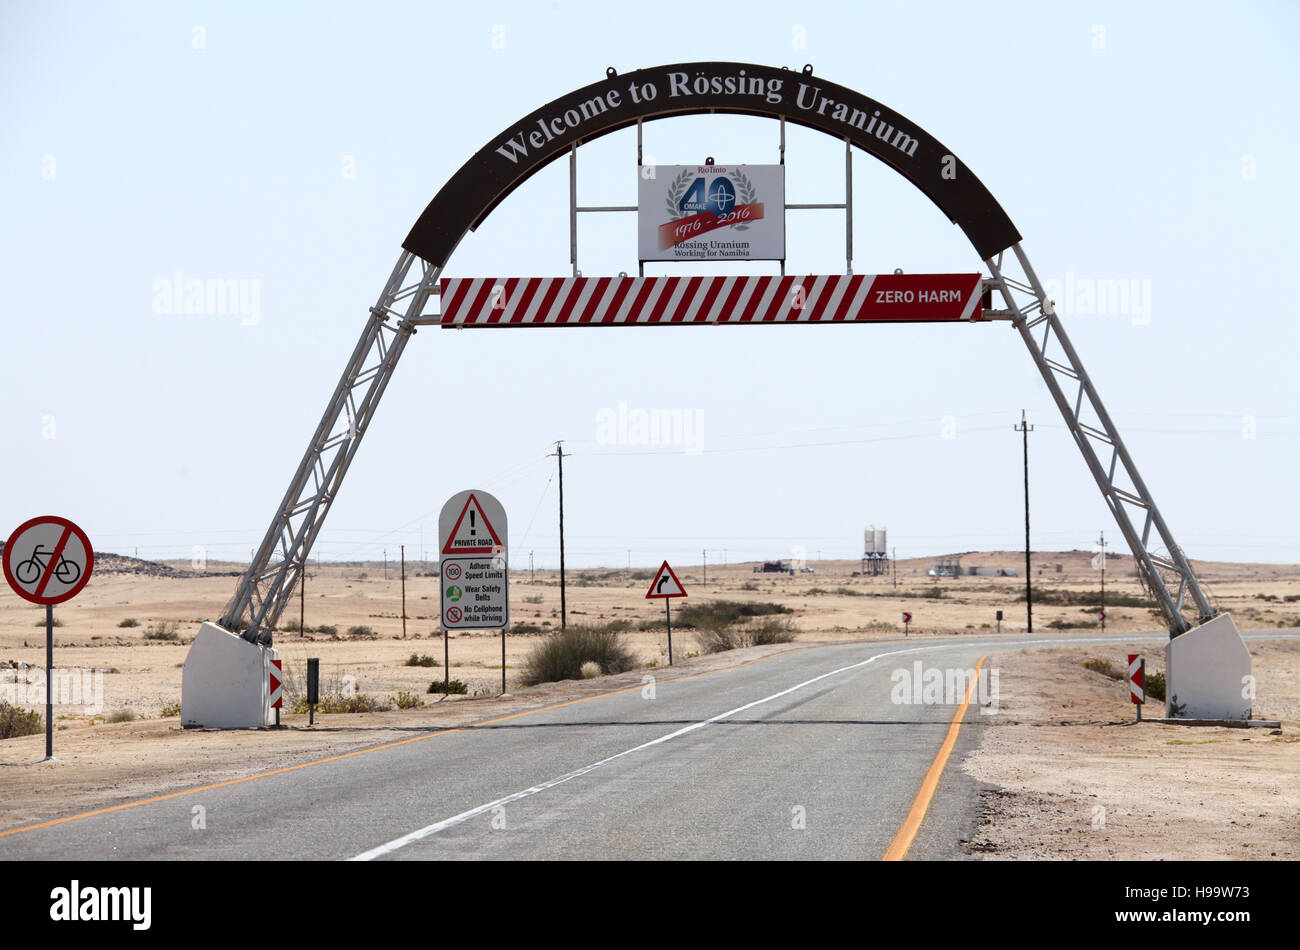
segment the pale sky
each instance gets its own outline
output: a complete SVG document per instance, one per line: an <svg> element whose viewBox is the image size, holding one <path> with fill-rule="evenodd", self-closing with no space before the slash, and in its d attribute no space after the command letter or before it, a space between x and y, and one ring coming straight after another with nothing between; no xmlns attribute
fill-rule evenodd
<svg viewBox="0 0 1300 950"><path fill-rule="evenodd" d="M411 225L438 188L480 147L536 107L617 70L707 59L802 67L888 104L953 149L1008 211L1040 276L1059 285L1066 327L1177 539L1191 557L1300 563L1300 386L1296 376L1300 26L1297 4L631 4L25 3L0 5L0 272L8 303L0 400L0 536L34 514L63 514L87 529L97 549L157 558L246 559L264 532ZM419 332L406 351L313 553L327 560L432 555L442 501L465 487L492 491L509 511L513 566L558 564L553 441L565 440L566 554L575 567L730 559L860 556L865 525L886 526L900 557L1022 545L1021 408L1028 410L1035 549L1090 548L1100 532L1123 542L1015 330L992 325ZM976 272L981 262L960 232L909 183L868 155L855 156L854 272ZM567 163L555 163L517 191L452 256L446 276L539 276L568 274ZM662 164L777 162L777 123L757 118L698 116L647 124L646 151ZM831 202L843 199L842 145L823 134L791 128L787 156L787 201ZM629 129L579 150L579 200L584 204L636 203L635 133ZM843 217L839 212L788 212L789 272L843 273ZM636 271L634 215L584 215L579 224L579 264L587 276ZM608 443L598 421L618 408L680 411L695 424L691 446ZM176 278L244 282L245 313L168 314L155 289ZM1128 313L1091 313L1079 288L1119 278L1138 290ZM723 265L657 265L646 273L734 273Z"/></svg>

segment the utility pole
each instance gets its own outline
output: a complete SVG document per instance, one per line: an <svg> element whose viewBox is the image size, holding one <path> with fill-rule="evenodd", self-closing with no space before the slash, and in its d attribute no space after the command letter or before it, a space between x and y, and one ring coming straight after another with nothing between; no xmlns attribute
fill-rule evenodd
<svg viewBox="0 0 1300 950"><path fill-rule="evenodd" d="M628 548L627 553L628 559L627 566L630 571L631 568L631 556L630 558L631 552Z"/></svg>
<svg viewBox="0 0 1300 950"><path fill-rule="evenodd" d="M534 551L530 550L529 553L529 561L530 583L534 580Z"/></svg>
<svg viewBox="0 0 1300 950"><path fill-rule="evenodd" d="M387 557L386 547L383 551L384 565L384 576L385 582L388 578Z"/></svg>
<svg viewBox="0 0 1300 950"><path fill-rule="evenodd" d="M702 550L703 570L703 583L707 584L707 549Z"/></svg>
<svg viewBox="0 0 1300 950"><path fill-rule="evenodd" d="M406 621L405 576L404 549L404 544L400 546L401 554L401 603L402 625L402 639L406 639Z"/></svg>
<svg viewBox="0 0 1300 950"><path fill-rule="evenodd" d="M566 592L564 536L564 503L563 480L563 461L562 441L556 441L557 450L556 455L558 462L559 508L560 550L560 587L561 609L561 630L566 629L567 621Z"/></svg>
<svg viewBox="0 0 1300 950"><path fill-rule="evenodd" d="M1105 579L1106 557L1105 552L1104 529L1099 535L1101 576L1101 604L1100 613L1101 633L1105 632L1106 615L1105 608Z"/></svg>
<svg viewBox="0 0 1300 950"><path fill-rule="evenodd" d="M1028 424L1025 415L1025 410L1022 409L1022 422L1012 428L1023 434L1024 472L1025 520L1025 560L1026 582L1027 631L1032 634L1032 587L1030 557L1030 520L1029 497L1028 434L1034 427Z"/></svg>
<svg viewBox="0 0 1300 950"><path fill-rule="evenodd" d="M304 552L303 561L301 566L300 589L300 625L299 630L300 636L305 635L305 588L307 577L307 565L306 556Z"/></svg>
<svg viewBox="0 0 1300 950"><path fill-rule="evenodd" d="M896 546L893 550L892 562L893 572L893 584L894 588L897 588L897 559Z"/></svg>

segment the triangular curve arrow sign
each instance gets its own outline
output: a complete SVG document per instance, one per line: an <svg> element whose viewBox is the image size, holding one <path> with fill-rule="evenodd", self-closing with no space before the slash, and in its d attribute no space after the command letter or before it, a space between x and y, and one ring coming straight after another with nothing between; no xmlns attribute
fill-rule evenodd
<svg viewBox="0 0 1300 950"><path fill-rule="evenodd" d="M665 560L656 575L647 594L646 599L685 597L688 596L680 582L666 560Z"/></svg>

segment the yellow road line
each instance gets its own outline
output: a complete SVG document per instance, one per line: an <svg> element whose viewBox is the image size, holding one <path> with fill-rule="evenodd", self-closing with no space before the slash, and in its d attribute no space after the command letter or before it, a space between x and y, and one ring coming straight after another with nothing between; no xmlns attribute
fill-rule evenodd
<svg viewBox="0 0 1300 950"><path fill-rule="evenodd" d="M973 677L963 701L953 717L946 737L921 784L920 788L907 816L895 837L882 857L883 861L900 861L904 859L920 828L936 790L945 765L955 743L966 711L977 684L981 667L989 655L985 654L978 660Z"/></svg>
<svg viewBox="0 0 1300 950"><path fill-rule="evenodd" d="M475 728L494 724L642 689L643 684L592 696L580 698L434 732L410 738L327 757L238 778L192 788L1 831L0 838L56 825L243 783L327 763L341 760ZM664 681L665 684L738 669L779 656L825 647L809 646L784 650L728 667L691 674ZM826 648L842 644L825 644Z"/></svg>

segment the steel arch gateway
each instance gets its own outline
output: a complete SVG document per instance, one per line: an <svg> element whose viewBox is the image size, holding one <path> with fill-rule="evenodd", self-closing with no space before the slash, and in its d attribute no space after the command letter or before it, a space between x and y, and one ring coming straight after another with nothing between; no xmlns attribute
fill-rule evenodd
<svg viewBox="0 0 1300 950"><path fill-rule="evenodd" d="M431 200L403 242L402 250L258 550L221 617L219 634L240 636L251 647L269 653L273 629L295 590L303 566L395 367L417 326L538 325L534 322L477 321L468 307L454 313L425 313L433 297L454 283L464 301L470 281L450 282L441 277L454 250L510 194L537 171L595 138L648 121L692 114L725 113L772 118L821 131L874 156L907 179L963 231L987 269L983 289L999 294L1006 309L981 316L1010 321L1030 352L1134 556L1141 577L1161 608L1172 637L1191 643L1201 633L1250 660L1230 617L1215 611L1166 524L1085 371L1020 243L1022 236L989 191L955 154L922 128L879 102L814 75L810 65L799 71L735 62L700 62L655 67L620 75L611 67L603 80L560 97L519 120L478 151ZM205 713L212 691L199 685L203 673L186 663L183 718L186 724L222 725L224 716ZM1249 701L1233 703L1220 654L1196 664L1220 667L1212 709L1237 719L1249 716ZM720 315L741 291L728 287L706 316L684 322L749 322ZM602 298L585 289L583 319L552 318L543 325L590 325ZM579 298L578 281L617 280L576 278L547 292L547 300ZM837 320L860 299L848 285L836 299ZM1182 610L1189 593L1200 625L1194 629ZM671 282L685 278L620 278L626 282ZM662 322L658 309L652 319L618 320L640 325ZM1181 701L1171 686L1171 712L1177 715ZM846 275L806 281L861 281ZM1191 664L1180 666L1192 683ZM1175 678L1171 651L1169 677Z"/></svg>

